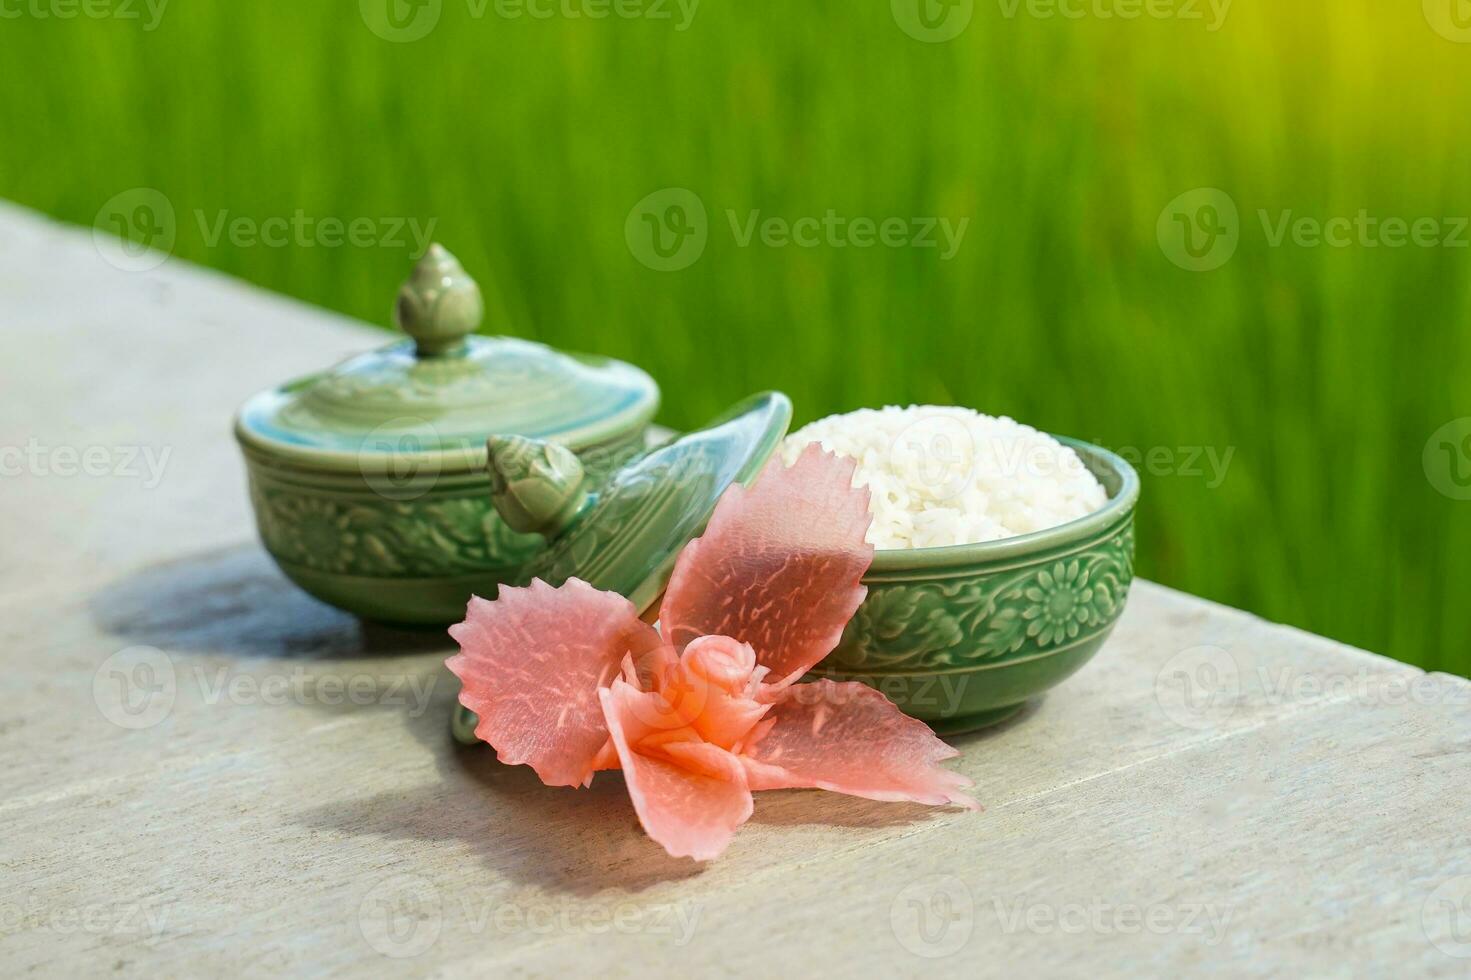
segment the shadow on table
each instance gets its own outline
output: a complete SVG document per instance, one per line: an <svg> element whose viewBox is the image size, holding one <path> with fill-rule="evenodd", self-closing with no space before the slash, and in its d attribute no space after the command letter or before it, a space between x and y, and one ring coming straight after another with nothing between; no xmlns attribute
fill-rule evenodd
<svg viewBox="0 0 1471 980"><path fill-rule="evenodd" d="M436 700L436 709L406 723L432 754L441 777L417 789L311 808L296 816L307 827L398 841L459 842L475 860L493 872L492 883L501 881L584 897L615 888L634 893L659 884L700 875L702 867L693 861L671 858L642 834L619 773L600 773L588 790L545 787L529 767L500 765L490 746L464 747L453 744L448 733L449 703Z"/></svg>
<svg viewBox="0 0 1471 980"><path fill-rule="evenodd" d="M419 789L312 808L297 816L309 827L393 840L458 841L499 879L584 897L613 888L635 893L665 882L698 877L709 865L671 857L646 836L638 822L620 772L599 772L588 789L545 787L529 767L501 765L490 746L463 747L451 742L447 724L458 690L446 668L429 710L417 717L404 716L404 724L432 758L440 777ZM879 802L817 791L791 790L757 793L752 824L779 827L832 827L846 831L907 826L959 816L958 811L916 805ZM726 860L742 860L740 836Z"/></svg>
<svg viewBox="0 0 1471 980"><path fill-rule="evenodd" d="M453 645L441 630L403 630L363 621L315 600L288 581L259 546L250 545L206 553L144 569L101 588L89 598L89 610L97 627L132 644L152 646L168 652L233 655L254 658L300 658L323 659L422 653L446 649Z"/></svg>
<svg viewBox="0 0 1471 980"><path fill-rule="evenodd" d="M1020 711L1001 722L978 731L950 736L943 739L949 744L963 752L970 745L982 744L1026 723L1039 711L1047 696L1043 694L1032 698L1024 704Z"/></svg>

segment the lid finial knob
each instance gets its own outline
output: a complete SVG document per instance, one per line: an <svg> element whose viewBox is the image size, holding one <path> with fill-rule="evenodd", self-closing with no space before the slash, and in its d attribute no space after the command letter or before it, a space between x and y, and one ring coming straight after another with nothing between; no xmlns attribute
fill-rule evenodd
<svg viewBox="0 0 1471 980"><path fill-rule="evenodd" d="M395 321L398 327L413 338L419 357L433 357L456 353L465 347L465 337L477 330L483 318L483 300L477 283L465 271L456 257L441 245L437 243L431 245L399 292L395 308Z"/></svg>
<svg viewBox="0 0 1471 980"><path fill-rule="evenodd" d="M555 538L574 520L591 498L585 488L585 472L576 455L562 445L518 436L491 436L487 443L493 506L508 526L520 533L538 533L549 539Z"/></svg>

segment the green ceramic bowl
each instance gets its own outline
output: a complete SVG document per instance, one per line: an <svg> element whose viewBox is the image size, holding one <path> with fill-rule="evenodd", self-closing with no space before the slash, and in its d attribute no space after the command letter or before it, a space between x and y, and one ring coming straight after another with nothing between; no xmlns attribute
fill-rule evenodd
<svg viewBox="0 0 1471 980"><path fill-rule="evenodd" d="M1133 516L1139 493L1138 475L1126 461L1102 448L1063 437L1105 487L1109 502L1099 512L1054 528L996 542L929 549L878 551L864 582L870 592L836 648L814 675L861 681L881 690L910 715L926 721L940 734L955 734L996 724L1020 710L1028 700L1067 679L1098 652L1121 614L1133 575Z"/></svg>
<svg viewBox="0 0 1471 980"><path fill-rule="evenodd" d="M809 676L866 682L944 735L995 725L1079 669L1100 649L1121 613L1133 575L1133 513L1139 492L1138 476L1128 463L1108 451L1076 440L1063 439L1102 483L1109 497L1101 511L1053 529L996 542L943 548L879 551L863 581L870 591L833 653ZM559 584L572 575L632 598L641 609L650 609L662 592L676 555L703 528L723 491L733 482L748 483L779 445L791 418L788 398L770 391L745 400L706 428L669 443L606 479L590 474L564 449L531 439L492 439L496 509L509 526L545 534L553 543L529 563L522 574ZM458 707L452 731L459 740L473 744L476 721L469 709Z"/></svg>

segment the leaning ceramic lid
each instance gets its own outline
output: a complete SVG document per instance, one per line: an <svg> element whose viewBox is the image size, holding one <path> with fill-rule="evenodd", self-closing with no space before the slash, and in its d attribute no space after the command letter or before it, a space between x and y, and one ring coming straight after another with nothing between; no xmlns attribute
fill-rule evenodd
<svg viewBox="0 0 1471 980"><path fill-rule="evenodd" d="M517 531L541 533L550 543L523 571L524 582L538 578L557 586L574 577L629 598L641 611L649 608L661 597L679 553L690 540L702 533L721 495L734 483L750 484L779 446L790 424L793 407L785 395L771 391L747 399L701 429L654 450L613 472L600 486L591 486L577 457L558 445L515 437L492 437L489 452L493 502L504 521Z"/></svg>
<svg viewBox="0 0 1471 980"><path fill-rule="evenodd" d="M504 432L553 441L580 450L629 439L646 425L658 409L659 389L648 375L631 365L607 358L564 353L541 344L513 338L475 336L484 312L479 288L447 250L436 244L430 248L398 295L394 320L410 338L351 358L324 372L257 394L240 410L235 431L245 448L283 463L321 470L375 472L430 462L439 473L484 470L487 435Z"/></svg>

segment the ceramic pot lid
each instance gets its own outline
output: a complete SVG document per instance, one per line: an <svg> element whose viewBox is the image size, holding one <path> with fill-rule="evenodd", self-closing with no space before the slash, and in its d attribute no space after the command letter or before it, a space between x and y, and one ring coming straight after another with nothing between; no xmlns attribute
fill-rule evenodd
<svg viewBox="0 0 1471 980"><path fill-rule="evenodd" d="M237 436L247 448L310 469L374 471L431 461L439 472L480 470L485 466L487 435L505 433L555 440L576 450L619 439L643 428L658 410L658 388L649 376L634 366L607 358L563 353L541 344L513 338L473 336L484 314L480 290L447 249L433 244L399 294L394 319L411 338L349 359L326 372L259 393L243 406L236 423Z"/></svg>
<svg viewBox="0 0 1471 980"><path fill-rule="evenodd" d="M524 569L523 584L539 578L557 587L572 576L627 597L643 612L661 597L680 550L704 529L722 493L733 483L750 484L779 446L791 422L792 406L786 395L770 391L745 400L704 428L648 453L612 474L601 487L588 488L579 459L559 445L513 437L491 437L489 451L493 501L502 518L516 531L543 533L550 545Z"/></svg>

